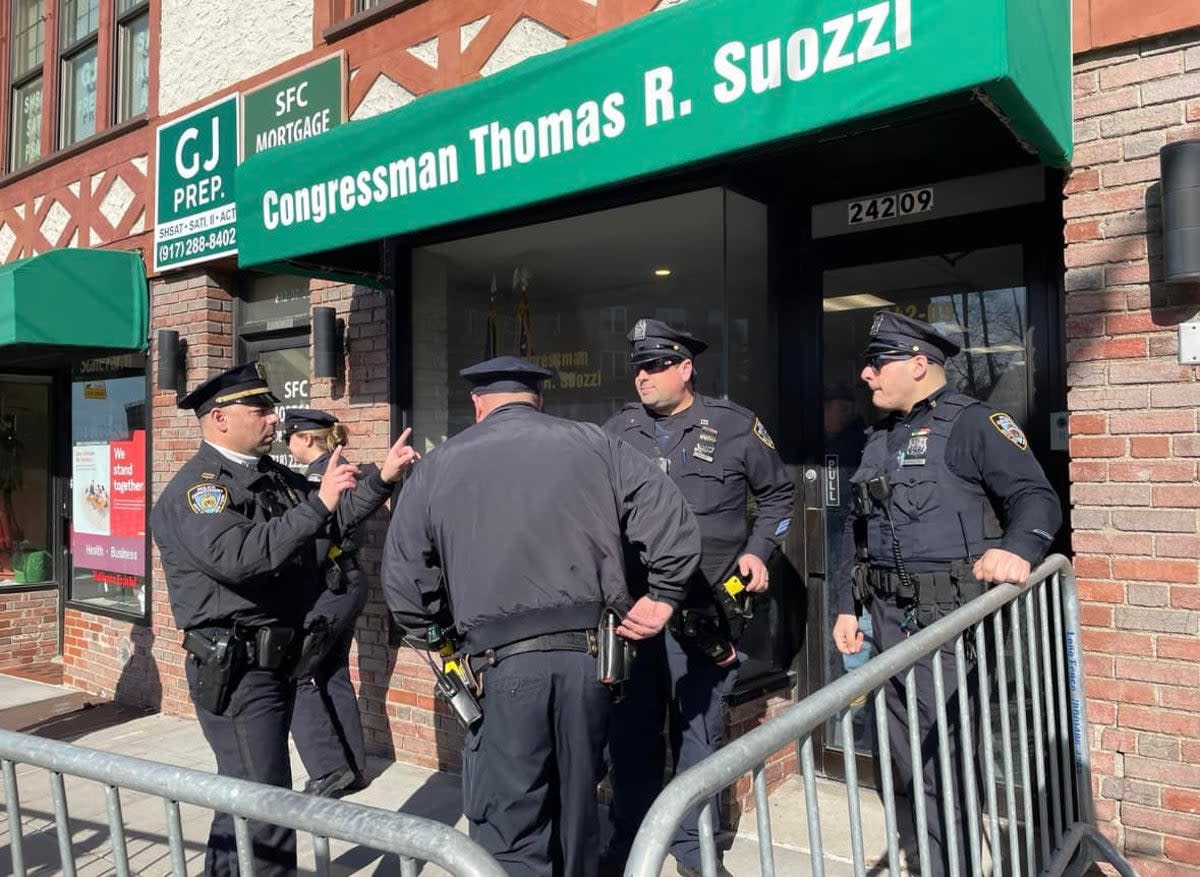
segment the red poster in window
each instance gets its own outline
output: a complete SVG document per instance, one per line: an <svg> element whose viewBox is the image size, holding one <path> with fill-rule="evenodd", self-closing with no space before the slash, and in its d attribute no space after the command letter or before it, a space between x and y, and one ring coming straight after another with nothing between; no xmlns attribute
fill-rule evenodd
<svg viewBox="0 0 1200 877"><path fill-rule="evenodd" d="M129 441L115 441L110 443L110 458L111 536L144 538L144 530L146 510L145 445L145 430L134 430Z"/></svg>

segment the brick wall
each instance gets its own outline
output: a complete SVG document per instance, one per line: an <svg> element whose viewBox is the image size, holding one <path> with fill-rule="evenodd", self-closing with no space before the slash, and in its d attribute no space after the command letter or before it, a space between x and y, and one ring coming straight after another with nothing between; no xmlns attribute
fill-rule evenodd
<svg viewBox="0 0 1200 877"><path fill-rule="evenodd" d="M1133 859L1143 875L1195 874L1200 859L1200 609L1197 461L1200 456L1197 416L1200 394L1196 368L1178 364L1176 325L1198 318L1200 287L1162 284L1159 148L1171 141L1200 137L1200 29L1133 45L1078 55L1075 69L1076 159L1066 190L1067 320L1073 546L1081 591L1098 818Z"/></svg>
<svg viewBox="0 0 1200 877"><path fill-rule="evenodd" d="M58 590L53 588L46 590L35 590L12 593L0 592L0 669L36 665L52 659L58 654Z"/></svg>

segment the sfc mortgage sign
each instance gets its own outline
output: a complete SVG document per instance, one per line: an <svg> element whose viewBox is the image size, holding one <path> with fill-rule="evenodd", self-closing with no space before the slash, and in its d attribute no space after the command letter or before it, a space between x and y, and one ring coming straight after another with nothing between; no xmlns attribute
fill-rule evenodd
<svg viewBox="0 0 1200 877"><path fill-rule="evenodd" d="M154 234L154 271L168 270L237 253L234 178L238 160L238 95L233 94L159 127L156 139L157 207Z"/></svg>

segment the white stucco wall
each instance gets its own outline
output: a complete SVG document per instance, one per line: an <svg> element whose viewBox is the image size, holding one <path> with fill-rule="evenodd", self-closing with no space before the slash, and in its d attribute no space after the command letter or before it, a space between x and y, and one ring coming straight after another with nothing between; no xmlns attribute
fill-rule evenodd
<svg viewBox="0 0 1200 877"><path fill-rule="evenodd" d="M260 72L312 48L313 0L272 0L263 4L241 0L162 0L159 90L159 112L164 115L195 102L224 87Z"/></svg>

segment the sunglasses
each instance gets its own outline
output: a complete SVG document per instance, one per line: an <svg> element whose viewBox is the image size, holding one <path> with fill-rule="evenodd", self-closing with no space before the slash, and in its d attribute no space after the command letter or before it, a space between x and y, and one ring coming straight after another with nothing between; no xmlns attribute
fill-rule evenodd
<svg viewBox="0 0 1200 877"><path fill-rule="evenodd" d="M649 374L659 374L674 366L679 364L680 360L669 358L660 358L634 364L635 374L645 371Z"/></svg>
<svg viewBox="0 0 1200 877"><path fill-rule="evenodd" d="M877 373L888 363L913 358L909 355L902 355L872 354L864 357L864 362L865 366L870 368Z"/></svg>

